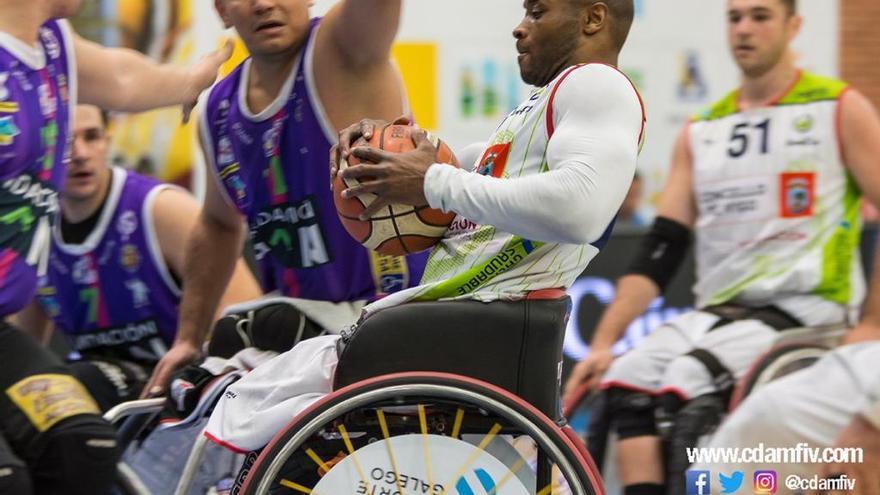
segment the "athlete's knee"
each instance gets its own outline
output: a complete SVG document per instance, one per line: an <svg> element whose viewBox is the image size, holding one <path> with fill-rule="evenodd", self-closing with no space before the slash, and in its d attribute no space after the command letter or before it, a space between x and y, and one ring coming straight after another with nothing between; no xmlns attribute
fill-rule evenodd
<svg viewBox="0 0 880 495"><path fill-rule="evenodd" d="M655 422L655 410L656 404L653 396L644 392L639 392L613 386L605 390L608 412L613 419L618 436L622 440L642 436L654 436L658 434Z"/></svg>
<svg viewBox="0 0 880 495"><path fill-rule="evenodd" d="M0 494L30 495L34 493L30 475L27 469L24 465L8 465L0 466Z"/></svg>
<svg viewBox="0 0 880 495"><path fill-rule="evenodd" d="M101 494L110 493L115 477L120 454L115 431L111 425L98 416L82 415L70 418L42 434L45 447L42 454L33 467L34 483L36 493Z"/></svg>

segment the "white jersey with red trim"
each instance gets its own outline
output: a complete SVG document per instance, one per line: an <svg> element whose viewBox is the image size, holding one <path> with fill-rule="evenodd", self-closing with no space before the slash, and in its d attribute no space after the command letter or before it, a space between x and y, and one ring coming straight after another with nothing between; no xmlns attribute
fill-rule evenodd
<svg viewBox="0 0 880 495"><path fill-rule="evenodd" d="M500 123L473 171L482 177L448 167L433 165L426 176L425 191L431 206L458 213L441 242L433 249L420 286L391 295L367 307L368 312L414 300L474 299L483 301L520 299L533 290L569 287L604 244L634 172L644 126L644 112L637 92L627 77L613 67L601 64L589 64L570 67L545 86L533 89L529 96ZM582 223L590 224L585 235L565 236L565 225L543 230L539 216L528 214L539 210L545 218L561 219L577 231ZM576 203L588 196L588 205Z"/></svg>
<svg viewBox="0 0 880 495"><path fill-rule="evenodd" d="M838 137L839 101L846 89L846 83L802 72L788 92L774 104L743 111L737 105L737 90L693 119L689 129L690 150L692 154L695 197L698 209L696 232L697 282L695 290L700 307L733 300L747 304L768 304L794 298L851 307L857 307L863 299L865 287L859 250L860 220L858 215L860 192L844 166Z"/></svg>

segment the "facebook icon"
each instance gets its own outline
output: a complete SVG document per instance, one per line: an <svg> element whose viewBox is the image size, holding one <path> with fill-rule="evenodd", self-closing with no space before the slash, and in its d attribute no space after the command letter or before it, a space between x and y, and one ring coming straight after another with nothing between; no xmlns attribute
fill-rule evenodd
<svg viewBox="0 0 880 495"><path fill-rule="evenodd" d="M688 470L686 474L686 495L710 495L711 492L710 483L711 478L710 471L704 470Z"/></svg>

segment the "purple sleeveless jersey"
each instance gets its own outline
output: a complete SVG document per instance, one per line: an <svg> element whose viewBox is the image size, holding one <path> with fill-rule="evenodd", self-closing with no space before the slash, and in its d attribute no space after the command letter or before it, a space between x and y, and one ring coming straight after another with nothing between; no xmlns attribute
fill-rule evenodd
<svg viewBox="0 0 880 495"><path fill-rule="evenodd" d="M257 116L249 112L245 100L249 59L213 87L200 123L202 140L209 158L209 168L229 201L247 218L257 260L260 280L265 291L279 290L286 296L338 302L370 299L418 284L428 253L401 258L380 256L363 247L346 232L337 216L329 184L329 151L336 135L325 115L314 88L311 63L313 41L320 19L312 19L307 41L277 100Z"/></svg>
<svg viewBox="0 0 880 495"><path fill-rule="evenodd" d="M46 22L40 29L37 46L30 46L0 31L0 318L13 313L24 307L33 298L38 272L45 271L51 230L52 214L58 210L57 194L62 182L69 153L68 145L72 106L75 101L75 68L71 34L65 21Z"/></svg>
<svg viewBox="0 0 880 495"><path fill-rule="evenodd" d="M54 229L47 277L40 277L37 298L56 326L67 336L72 348L84 355L103 355L151 363L159 359L172 343L176 330L180 291L165 262L157 241L152 214L155 196L167 187L155 180L113 167L111 184L106 203L95 228L82 244L64 244L58 227Z"/></svg>

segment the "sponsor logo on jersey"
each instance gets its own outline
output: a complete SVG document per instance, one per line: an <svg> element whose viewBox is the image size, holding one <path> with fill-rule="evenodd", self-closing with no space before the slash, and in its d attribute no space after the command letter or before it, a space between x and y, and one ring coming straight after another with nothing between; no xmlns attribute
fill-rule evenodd
<svg viewBox="0 0 880 495"><path fill-rule="evenodd" d="M793 121L793 127L797 132L801 133L805 133L810 131L813 127L815 122L813 116L809 114L805 114L798 117Z"/></svg>
<svg viewBox="0 0 880 495"><path fill-rule="evenodd" d="M51 59L58 59L61 54L61 46L54 32L48 28L42 28L40 31L40 35L45 46L46 51Z"/></svg>
<svg viewBox="0 0 880 495"><path fill-rule="evenodd" d="M10 96L10 92L6 86L9 76L9 72L0 72L0 102L4 103Z"/></svg>
<svg viewBox="0 0 880 495"><path fill-rule="evenodd" d="M38 88L39 102L42 113L44 117L49 117L54 116L57 111L57 101L52 91L51 87L47 84L40 84Z"/></svg>
<svg viewBox="0 0 880 495"><path fill-rule="evenodd" d="M408 266L404 257L400 256L389 256L381 255L373 250L369 251L371 267L377 294L382 295L393 293L403 289L407 286L409 281Z"/></svg>
<svg viewBox="0 0 880 495"><path fill-rule="evenodd" d="M222 136L218 142L218 151L217 160L219 165L224 167L235 162L235 158L232 147L231 141L228 136Z"/></svg>
<svg viewBox="0 0 880 495"><path fill-rule="evenodd" d="M780 217L787 218L807 217L812 216L815 190L815 174L811 172L799 172L797 173L782 173L780 176Z"/></svg>
<svg viewBox="0 0 880 495"><path fill-rule="evenodd" d="M124 244L120 250L119 263L124 269L130 273L136 273L140 267L142 257L136 245L132 244Z"/></svg>
<svg viewBox="0 0 880 495"><path fill-rule="evenodd" d="M125 239L131 236L138 228L138 221L136 213L131 210L125 210L119 217L116 224L117 232Z"/></svg>
<svg viewBox="0 0 880 495"><path fill-rule="evenodd" d="M500 178L504 172L512 143L508 142L489 146L486 150L478 165L477 170L479 174Z"/></svg>
<svg viewBox="0 0 880 495"><path fill-rule="evenodd" d="M246 145L250 145L253 144L254 139L244 128L240 122L234 122L231 127L236 136L240 141Z"/></svg>
<svg viewBox="0 0 880 495"><path fill-rule="evenodd" d="M221 170L218 175L225 185L228 192L232 193L231 198L240 209L244 209L245 205L246 191L245 185L240 175L240 166L238 162L230 164Z"/></svg>
<svg viewBox="0 0 880 495"><path fill-rule="evenodd" d="M0 117L0 146L8 146L12 144L14 140L21 132L10 115L5 117Z"/></svg>
<svg viewBox="0 0 880 495"><path fill-rule="evenodd" d="M289 202L266 207L250 220L251 236L255 243L255 253L258 260L262 259L267 253L271 253L275 261L287 268L309 268L319 266L332 261L321 227L319 213L314 196L309 196L296 203Z"/></svg>
<svg viewBox="0 0 880 495"><path fill-rule="evenodd" d="M74 263L72 270L72 277L75 283L81 285L92 285L98 282L98 274L96 269L92 265L91 259L87 256L83 256Z"/></svg>
<svg viewBox="0 0 880 495"><path fill-rule="evenodd" d="M132 297L132 301L135 308L141 308L149 305L149 297L150 291L148 286L140 279L130 279L125 282L126 287L130 292Z"/></svg>

